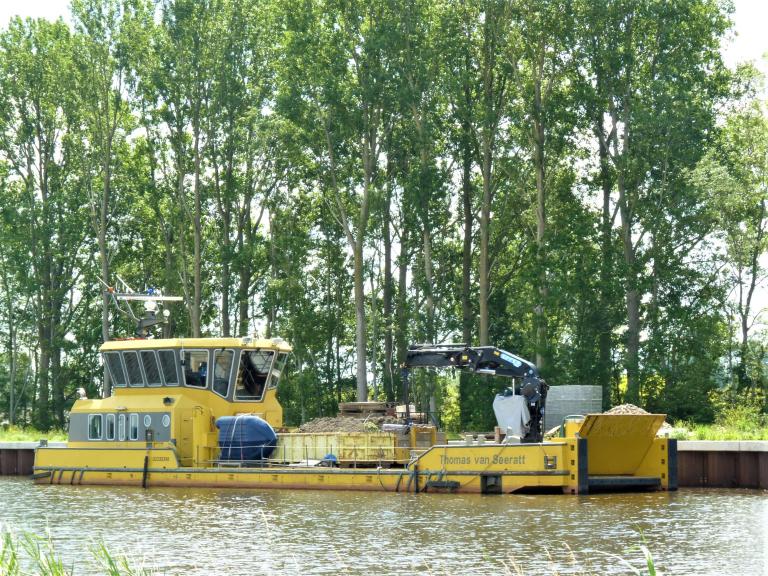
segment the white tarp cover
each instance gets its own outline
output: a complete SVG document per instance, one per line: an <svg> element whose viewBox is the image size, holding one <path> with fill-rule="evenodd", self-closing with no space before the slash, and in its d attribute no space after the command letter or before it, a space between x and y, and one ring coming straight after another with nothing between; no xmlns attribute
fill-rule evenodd
<svg viewBox="0 0 768 576"><path fill-rule="evenodd" d="M527 433L530 420L530 415L525 396L517 395L506 396L500 394L495 397L493 407L497 421L499 427L506 432L507 436L515 436L522 437Z"/></svg>

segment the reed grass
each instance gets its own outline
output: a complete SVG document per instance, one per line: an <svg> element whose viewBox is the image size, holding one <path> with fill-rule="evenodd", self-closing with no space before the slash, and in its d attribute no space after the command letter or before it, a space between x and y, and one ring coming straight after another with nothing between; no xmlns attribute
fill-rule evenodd
<svg viewBox="0 0 768 576"><path fill-rule="evenodd" d="M0 527L0 576L75 576L75 566L66 564L56 551L49 533L44 537L26 532L16 533L7 528ZM102 540L90 546L91 555L98 565L101 573L107 576L156 576L157 572L134 562L124 555L116 555L109 550ZM589 558L582 558L565 543L563 550L545 550L550 566L547 573L551 576L561 576L559 565L567 564L567 574L582 576L597 576L602 573L591 568ZM603 554L625 569L627 574L638 576L663 576L656 567L654 559L643 538L641 545L630 552L641 551L645 565L639 569L621 555ZM512 557L502 561L494 572L506 576L530 576L530 572L526 571L525 564ZM453 574L441 566L425 563L421 566L413 566L420 572L430 574ZM337 552L337 573L349 575L349 568ZM297 576L303 572L296 558L294 559Z"/></svg>
<svg viewBox="0 0 768 576"><path fill-rule="evenodd" d="M49 533L44 537L27 532L16 533L6 528L0 528L0 576L72 576L76 573L74 564L68 566L56 551ZM90 552L104 575L109 576L154 576L155 572L142 566L137 566L124 555L114 555L101 540L90 548Z"/></svg>

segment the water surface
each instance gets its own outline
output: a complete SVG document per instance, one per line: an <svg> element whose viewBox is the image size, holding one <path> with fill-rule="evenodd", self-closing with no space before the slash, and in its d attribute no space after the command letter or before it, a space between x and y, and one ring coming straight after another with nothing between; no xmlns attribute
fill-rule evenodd
<svg viewBox="0 0 768 576"><path fill-rule="evenodd" d="M616 556L640 568L644 565L638 546L645 541L665 574L708 576L768 576L768 493L753 491L696 490L634 494L502 496L253 490L103 487L34 485L26 479L0 478L0 523L41 534L49 531L57 550L78 575L100 573L88 550L101 539L112 552L125 552L134 563L142 562L163 574L246 574L250 575L361 574L421 574L444 575L517 574L515 563L527 576L561 574L633 574Z"/></svg>

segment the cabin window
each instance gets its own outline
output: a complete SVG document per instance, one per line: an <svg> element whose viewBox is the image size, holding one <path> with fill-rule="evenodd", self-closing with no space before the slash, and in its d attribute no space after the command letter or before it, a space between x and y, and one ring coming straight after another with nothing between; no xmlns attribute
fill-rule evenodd
<svg viewBox="0 0 768 576"><path fill-rule="evenodd" d="M139 418L137 413L131 413L129 420L129 440L138 440L139 432Z"/></svg>
<svg viewBox="0 0 768 576"><path fill-rule="evenodd" d="M269 388L272 389L277 387L282 373L284 369L287 360L288 354L284 353L279 353L277 359L271 372L272 375L269 382Z"/></svg>
<svg viewBox="0 0 768 576"><path fill-rule="evenodd" d="M155 351L141 351L140 354L143 369L146 376L148 386L161 386L162 382L157 357Z"/></svg>
<svg viewBox="0 0 768 576"><path fill-rule="evenodd" d="M235 393L235 399L242 401L259 401L262 399L267 382L274 355L274 351L258 351L242 350L240 364L238 371Z"/></svg>
<svg viewBox="0 0 768 576"><path fill-rule="evenodd" d="M183 362L185 385L190 387L205 388L207 383L208 365L208 350L185 350L183 353Z"/></svg>
<svg viewBox="0 0 768 576"><path fill-rule="evenodd" d="M133 387L142 387L146 385L141 370L139 359L138 352L134 351L127 351L123 353L129 385Z"/></svg>
<svg viewBox="0 0 768 576"><path fill-rule="evenodd" d="M179 383L179 378L177 370L177 360L175 352L172 350L160 350L158 354L163 377L166 385L169 386L177 386Z"/></svg>
<svg viewBox="0 0 768 576"><path fill-rule="evenodd" d="M115 387L126 387L126 380L125 371L122 362L120 352L108 352L104 354L104 358L108 367L110 376Z"/></svg>
<svg viewBox="0 0 768 576"><path fill-rule="evenodd" d="M118 441L125 441L126 437L126 414L118 414Z"/></svg>
<svg viewBox="0 0 768 576"><path fill-rule="evenodd" d="M88 440L102 440L102 414L90 414L88 418Z"/></svg>
<svg viewBox="0 0 768 576"><path fill-rule="evenodd" d="M115 439L115 428L116 418L115 414L106 414L106 422L105 439L110 441Z"/></svg>
<svg viewBox="0 0 768 576"><path fill-rule="evenodd" d="M226 398L228 393L232 369L234 353L232 350L216 350L214 353L214 368L213 391L219 395Z"/></svg>

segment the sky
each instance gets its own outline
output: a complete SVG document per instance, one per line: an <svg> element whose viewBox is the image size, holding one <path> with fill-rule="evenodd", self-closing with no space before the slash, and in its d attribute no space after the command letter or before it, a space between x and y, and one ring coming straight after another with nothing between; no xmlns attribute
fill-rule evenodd
<svg viewBox="0 0 768 576"><path fill-rule="evenodd" d="M766 34L766 24L768 20L768 2L764 0L734 0L735 11L733 15L734 27L733 37L726 44L723 54L727 66L734 67L737 63L751 60L764 75L768 76L768 34Z"/></svg>

